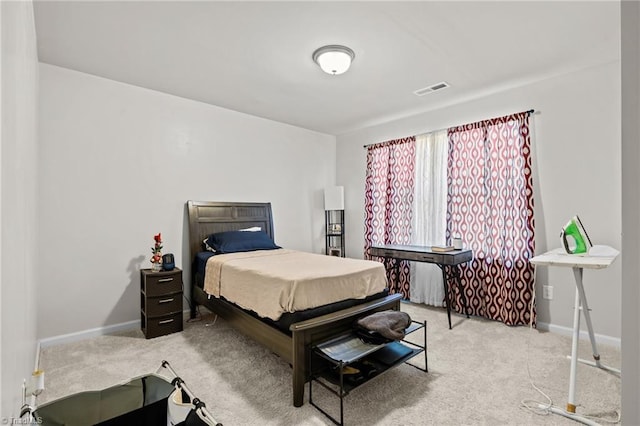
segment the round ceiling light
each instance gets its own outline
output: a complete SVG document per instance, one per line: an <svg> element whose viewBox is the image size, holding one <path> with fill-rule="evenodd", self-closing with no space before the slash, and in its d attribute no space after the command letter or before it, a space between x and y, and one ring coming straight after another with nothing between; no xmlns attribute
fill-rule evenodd
<svg viewBox="0 0 640 426"><path fill-rule="evenodd" d="M349 47L338 45L329 45L321 47L315 51L312 56L314 61L318 64L323 71L329 74L336 75L342 74L348 70L352 62L355 57L355 53Z"/></svg>

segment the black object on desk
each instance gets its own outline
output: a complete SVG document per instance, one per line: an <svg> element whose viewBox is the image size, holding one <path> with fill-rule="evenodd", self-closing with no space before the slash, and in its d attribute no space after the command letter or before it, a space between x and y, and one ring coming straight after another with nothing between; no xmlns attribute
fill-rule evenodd
<svg viewBox="0 0 640 426"><path fill-rule="evenodd" d="M452 266L453 277L456 281L461 295L465 313L468 319L469 315L466 298L462 286L458 265L471 261L473 257L473 252L469 249L453 250L444 252L440 251L433 251L430 246L398 245L381 245L370 247L369 252L370 256L376 256L394 259L397 276L399 276L399 268L400 260L414 261L435 264L441 269L443 277L443 283L449 326L451 330L451 305L449 296L446 266Z"/></svg>

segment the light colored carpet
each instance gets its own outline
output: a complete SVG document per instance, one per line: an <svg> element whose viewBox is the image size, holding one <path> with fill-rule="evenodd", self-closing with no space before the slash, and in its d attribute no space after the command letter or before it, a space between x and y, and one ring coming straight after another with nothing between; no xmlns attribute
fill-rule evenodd
<svg viewBox="0 0 640 426"><path fill-rule="evenodd" d="M552 398L554 405L564 408L568 397L571 341L568 337L523 327L509 327L497 322L453 315L453 330L448 330L446 310L403 302L402 309L417 321L427 320L429 372L425 373L408 365L401 365L354 390L345 398L345 425L576 425L574 421L556 414L540 415L522 408L522 400L547 401L533 388L532 382ZM216 420L226 425L328 425L333 423L308 403L308 385L303 406L295 409L292 404L290 366L257 343L239 334L226 323L203 310L201 321L187 322L183 332L146 340L140 331L104 336L43 349L40 358L40 368L45 370L46 390L38 397L38 405L80 391L103 388L125 382L130 378L156 372L162 360L167 360L195 395L204 401ZM577 393L578 413L615 420L620 409L621 383L617 375L578 363ZM314 401L338 416L339 399L314 385ZM619 349L600 345L599 349L603 364L620 368ZM580 358L591 359L589 341L580 341ZM416 363L424 362L422 356L414 358Z"/></svg>

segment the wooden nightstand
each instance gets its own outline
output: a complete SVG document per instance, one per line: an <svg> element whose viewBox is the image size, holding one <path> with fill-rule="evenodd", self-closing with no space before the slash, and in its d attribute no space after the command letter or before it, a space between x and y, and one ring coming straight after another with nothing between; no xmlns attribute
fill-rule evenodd
<svg viewBox="0 0 640 426"><path fill-rule="evenodd" d="M183 330L183 320L182 316L183 306L182 300L183 294L182 269L176 268L170 271L153 272L149 269L140 269L140 284L141 328L147 339L181 331Z"/></svg>

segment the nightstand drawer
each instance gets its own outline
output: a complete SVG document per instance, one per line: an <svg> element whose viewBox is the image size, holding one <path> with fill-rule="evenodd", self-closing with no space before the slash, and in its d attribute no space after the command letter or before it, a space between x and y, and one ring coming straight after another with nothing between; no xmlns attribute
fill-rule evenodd
<svg viewBox="0 0 640 426"><path fill-rule="evenodd" d="M182 312L178 312L171 315L146 319L146 323L142 328L146 338L151 338L182 331L183 329Z"/></svg>
<svg viewBox="0 0 640 426"><path fill-rule="evenodd" d="M182 272L179 270L172 271L151 273L146 273L146 278L144 281L144 291L147 297L160 296L169 293L182 291Z"/></svg>
<svg viewBox="0 0 640 426"><path fill-rule="evenodd" d="M183 311L182 296L182 292L178 292L176 293L168 294L156 297L146 297L143 301L145 314L146 312L147 317L155 317Z"/></svg>

